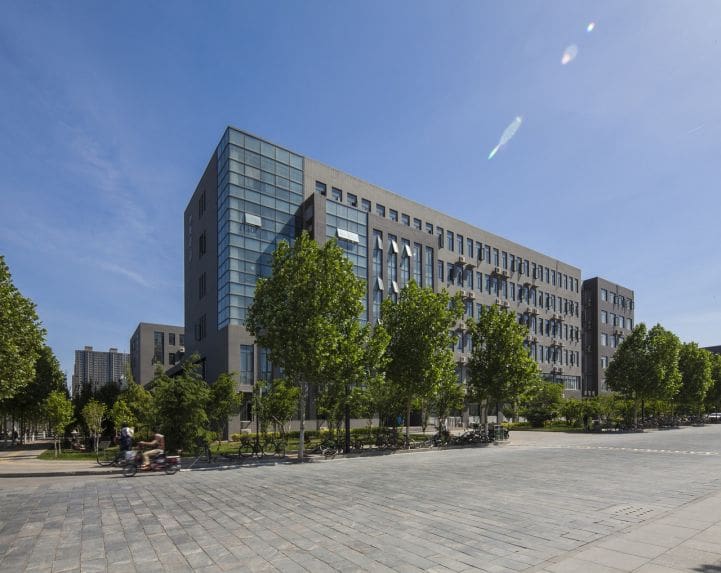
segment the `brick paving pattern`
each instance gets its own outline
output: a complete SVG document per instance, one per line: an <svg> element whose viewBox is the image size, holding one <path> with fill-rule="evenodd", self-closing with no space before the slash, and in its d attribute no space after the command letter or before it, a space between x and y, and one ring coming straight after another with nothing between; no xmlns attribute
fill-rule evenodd
<svg viewBox="0 0 721 573"><path fill-rule="evenodd" d="M283 465L162 475L70 477L0 481L0 572L43 571L51 572L256 571L423 571L446 572L481 571L721 571L721 429L720 425L639 434L587 435L513 433L511 445L347 459L299 465ZM692 562L711 567L707 569L688 568Z"/></svg>

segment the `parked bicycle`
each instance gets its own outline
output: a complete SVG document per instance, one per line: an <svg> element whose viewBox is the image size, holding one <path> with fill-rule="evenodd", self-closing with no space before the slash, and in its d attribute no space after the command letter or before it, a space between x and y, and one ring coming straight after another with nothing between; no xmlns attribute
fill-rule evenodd
<svg viewBox="0 0 721 573"><path fill-rule="evenodd" d="M263 458L265 454L264 449L257 438L253 439L247 437L241 439L239 450L239 456L242 458L248 458L255 457L259 459Z"/></svg>

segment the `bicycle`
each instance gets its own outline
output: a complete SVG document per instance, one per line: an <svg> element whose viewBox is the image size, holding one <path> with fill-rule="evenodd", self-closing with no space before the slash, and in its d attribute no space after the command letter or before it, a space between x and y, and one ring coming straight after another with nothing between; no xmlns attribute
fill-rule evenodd
<svg viewBox="0 0 721 573"><path fill-rule="evenodd" d="M275 457L284 458L286 455L286 441L282 438L268 437L265 442L263 449L271 455Z"/></svg>
<svg viewBox="0 0 721 573"><path fill-rule="evenodd" d="M110 446L110 442L101 442L98 447L96 458L98 465L103 466L120 466L125 465L126 457L126 452L121 450L115 446Z"/></svg>
<svg viewBox="0 0 721 573"><path fill-rule="evenodd" d="M264 457L265 453L262 446L257 438L255 440L251 440L248 438L242 438L239 448L239 456L242 458L256 457L261 460Z"/></svg>

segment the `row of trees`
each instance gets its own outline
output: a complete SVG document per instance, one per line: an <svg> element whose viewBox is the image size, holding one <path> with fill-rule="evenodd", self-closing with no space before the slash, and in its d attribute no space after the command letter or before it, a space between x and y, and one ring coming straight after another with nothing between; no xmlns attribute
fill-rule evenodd
<svg viewBox="0 0 721 573"><path fill-rule="evenodd" d="M562 387L542 380L539 369L524 343L529 331L515 319L515 314L497 306L485 310L479 318L462 323L463 301L444 292L435 293L410 281L401 291L396 302L386 298L381 305L381 320L372 328L357 321L363 310L364 281L354 276L352 266L340 247L332 240L319 247L305 232L292 246L281 242L274 254L271 277L260 279L245 325L260 345L269 349L271 361L284 371L283 386L298 389L301 439L304 432L304 418L310 394L315 394L319 412L338 425L352 416L380 420L404 418L407 433L412 409L421 412L424 426L430 412L441 419L464 404L472 403L533 418L546 402L560 399ZM608 387L633 405L635 418L649 400L664 400L677 407L702 409L705 400L718 405L721 388L721 360L692 343L682 345L676 336L657 325L649 331L640 323L619 347L606 375ZM454 332L461 328L471 335L472 345L465 386L459 385L453 350Z"/></svg>
<svg viewBox="0 0 721 573"><path fill-rule="evenodd" d="M646 404L652 400L667 402L672 412L679 407L700 415L705 407L721 411L721 355L715 355L693 343L682 343L675 334L658 325L648 329L642 322L622 341L606 371L606 383L609 389L618 393L634 404L634 424L638 419L639 409L643 418Z"/></svg>
<svg viewBox="0 0 721 573"><path fill-rule="evenodd" d="M298 389L300 426L300 457L303 453L306 411L310 394L315 395L319 410L335 422L345 419L347 428L351 416L394 420L404 418L407 434L412 410L420 410L424 425L430 412L443 419L467 400L500 405L540 386L539 370L523 345L526 328L516 322L513 314L496 307L484 312L477 322L462 323L464 303L459 295L452 297L446 292L436 293L411 281L401 290L397 301L383 300L380 322L373 327L358 321L363 309L364 281L355 277L351 263L336 242L331 240L320 246L305 232L291 246L282 241L274 253L271 277L258 280L254 299L245 324L260 345L268 349L272 363L283 370L285 384ZM459 385L453 351L455 332L458 327L468 328L473 341L473 355L469 364L467 388Z"/></svg>
<svg viewBox="0 0 721 573"><path fill-rule="evenodd" d="M48 418L48 404L55 404L61 397L67 400L66 379L51 348L44 344L46 333L39 319L34 302L22 294L13 283L11 274L4 257L0 254L0 413L4 428L14 435L17 430L20 438L45 423Z"/></svg>

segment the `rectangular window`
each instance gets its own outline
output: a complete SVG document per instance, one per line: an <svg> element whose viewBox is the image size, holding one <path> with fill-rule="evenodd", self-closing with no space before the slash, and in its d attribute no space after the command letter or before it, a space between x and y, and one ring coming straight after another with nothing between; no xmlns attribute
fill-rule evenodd
<svg viewBox="0 0 721 573"><path fill-rule="evenodd" d="M413 247L413 275L414 279L418 286L423 286L422 275L422 271L421 254L422 248L420 244L414 242Z"/></svg>
<svg viewBox="0 0 721 573"><path fill-rule="evenodd" d="M607 301L608 299L608 292L607 290L602 288L601 290L600 288L600 297L602 301Z"/></svg>
<svg viewBox="0 0 721 573"><path fill-rule="evenodd" d="M270 354L267 348L259 347L258 350L258 379L265 381L272 381L273 377L272 364L270 360Z"/></svg>
<svg viewBox="0 0 721 573"><path fill-rule="evenodd" d="M371 203L370 201L365 199L361 199L361 209L365 212L371 212Z"/></svg>
<svg viewBox="0 0 721 573"><path fill-rule="evenodd" d="M475 251L477 259L482 260L483 256L483 252L482 245L480 242L475 242Z"/></svg>
<svg viewBox="0 0 721 573"><path fill-rule="evenodd" d="M434 227L432 223L426 222L425 227L427 233L433 235L434 233Z"/></svg>
<svg viewBox="0 0 721 573"><path fill-rule="evenodd" d="M401 289L410 281L410 255L412 254L410 250L410 244L408 240L402 238L401 261L400 265L401 269Z"/></svg>
<svg viewBox="0 0 721 573"><path fill-rule="evenodd" d="M507 270L508 268L508 256L507 252L503 251L502 252L502 268Z"/></svg>
<svg viewBox="0 0 721 573"><path fill-rule="evenodd" d="M240 345L240 370L239 375L241 384L250 385L254 384L254 350L253 345Z"/></svg>
<svg viewBox="0 0 721 573"><path fill-rule="evenodd" d="M514 255L512 254L510 254L510 272L512 273L516 271L516 260Z"/></svg>
<svg viewBox="0 0 721 573"><path fill-rule="evenodd" d="M408 214L402 213L401 216L401 221L403 225L410 226L410 217Z"/></svg>
<svg viewBox="0 0 721 573"><path fill-rule="evenodd" d="M531 268L531 275L533 279L536 279L537 277L537 267L536 263L532 263Z"/></svg>
<svg viewBox="0 0 721 573"><path fill-rule="evenodd" d="M336 201L341 202L342 202L342 190L334 187L332 187L332 193L331 198Z"/></svg>
<svg viewBox="0 0 721 573"><path fill-rule="evenodd" d="M493 250L493 264L496 268L500 266L500 260L499 249L495 248Z"/></svg>
<svg viewBox="0 0 721 573"><path fill-rule="evenodd" d="M413 218L413 227L418 230L422 230L422 223L421 219L417 218Z"/></svg>
<svg viewBox="0 0 721 573"><path fill-rule="evenodd" d="M325 196L327 192L327 188L326 184L318 181L316 181L315 184L315 188L316 192L324 196Z"/></svg>
<svg viewBox="0 0 721 573"><path fill-rule="evenodd" d="M200 195L198 199L198 214L199 218L202 217L206 209L206 194L205 189Z"/></svg>
<svg viewBox="0 0 721 573"><path fill-rule="evenodd" d="M456 237L456 242L458 254L463 255L464 253L464 239L462 235L458 234Z"/></svg>
<svg viewBox="0 0 721 573"><path fill-rule="evenodd" d="M608 367L608 357L606 356L602 356L600 359L602 369L603 367L604 369Z"/></svg>
<svg viewBox="0 0 721 573"><path fill-rule="evenodd" d="M476 272L476 286L478 290L483 291L483 274L480 272Z"/></svg>
<svg viewBox="0 0 721 573"><path fill-rule="evenodd" d="M168 344L172 346L175 346L176 342L176 337L175 333L168 333Z"/></svg>
<svg viewBox="0 0 721 573"><path fill-rule="evenodd" d="M608 311L602 310L601 311L600 316L600 320L602 324L607 324L608 319L607 312Z"/></svg>
<svg viewBox="0 0 721 573"><path fill-rule="evenodd" d="M376 206L376 214L381 217L385 217L386 209L385 211L385 206L382 205L377 203Z"/></svg>
<svg viewBox="0 0 721 573"><path fill-rule="evenodd" d="M180 334L179 337L179 344L180 346L184 346L184 334Z"/></svg>
<svg viewBox="0 0 721 573"><path fill-rule="evenodd" d="M425 247L425 282L424 286L428 287L432 289L434 284L433 277L433 262L434 250L429 247Z"/></svg>
<svg viewBox="0 0 721 573"><path fill-rule="evenodd" d="M206 315L202 315L199 319L194 325L195 335L195 339L199 341L204 339L207 335L207 326Z"/></svg>
<svg viewBox="0 0 721 573"><path fill-rule="evenodd" d="M468 238L466 242L467 246L467 256L472 259L474 253L473 248L473 240L469 238Z"/></svg>
<svg viewBox="0 0 721 573"><path fill-rule="evenodd" d="M524 260L524 272L526 276L530 276L529 267L529 260Z"/></svg>
<svg viewBox="0 0 721 573"><path fill-rule="evenodd" d="M348 193L347 198L348 196L348 204L353 207L357 207L358 200L356 195L351 193Z"/></svg>
<svg viewBox="0 0 721 573"><path fill-rule="evenodd" d="M397 222L398 220L398 214L397 210L391 209L390 208L389 215L390 220Z"/></svg>
<svg viewBox="0 0 721 573"><path fill-rule="evenodd" d="M154 331L154 352L152 362L153 364L158 363L163 364L165 352L164 351L164 332Z"/></svg>
<svg viewBox="0 0 721 573"><path fill-rule="evenodd" d="M608 335L605 333L601 333L601 337L600 338L602 347L603 346L607 346L608 344Z"/></svg>
<svg viewBox="0 0 721 573"><path fill-rule="evenodd" d="M170 365L174 365L176 362L176 353L171 352L168 356L168 364Z"/></svg>
<svg viewBox="0 0 721 573"><path fill-rule="evenodd" d="M205 297L206 295L206 274L204 271L200 276L198 280L198 298L201 299Z"/></svg>
<svg viewBox="0 0 721 573"><path fill-rule="evenodd" d="M627 327L629 330L633 330L633 319L629 318L627 318Z"/></svg>
<svg viewBox="0 0 721 573"><path fill-rule="evenodd" d="M484 258L482 259L486 262L490 264L491 260L491 248L489 245L485 244L483 247Z"/></svg>
<svg viewBox="0 0 721 573"><path fill-rule="evenodd" d="M549 283L549 275L550 271L548 267L546 267L545 270L545 281L543 282Z"/></svg>
<svg viewBox="0 0 721 573"><path fill-rule="evenodd" d="M444 282L444 273L445 265L443 261L439 260L437 262L437 272L438 278L440 282Z"/></svg>
<svg viewBox="0 0 721 573"><path fill-rule="evenodd" d="M454 251L454 233L450 230L446 232L446 246L450 251Z"/></svg>
<svg viewBox="0 0 721 573"><path fill-rule="evenodd" d="M201 257L206 253L207 249L206 231L205 231L199 236L199 240L198 247L199 257Z"/></svg>

